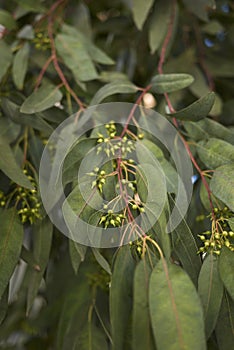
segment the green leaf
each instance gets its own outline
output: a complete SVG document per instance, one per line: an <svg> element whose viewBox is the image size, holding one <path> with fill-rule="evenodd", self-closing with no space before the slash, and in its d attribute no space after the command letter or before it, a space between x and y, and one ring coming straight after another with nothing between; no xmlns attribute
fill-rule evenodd
<svg viewBox="0 0 234 350"><path fill-rule="evenodd" d="M105 99L105 98L114 94L121 93L136 93L137 89L138 90L136 86L130 82L126 81L115 81L108 84L107 84L97 91L97 92L92 99L90 103L90 105L95 105L99 103Z"/></svg>
<svg viewBox="0 0 234 350"><path fill-rule="evenodd" d="M175 169L172 165L172 164L167 161L161 149L154 143L147 139L143 139L140 143L141 144L137 144L136 149L137 156L140 163L144 163L155 164L155 160L154 157L158 160L162 169L166 181L167 191L172 193L176 193L177 192L178 182L178 175Z"/></svg>
<svg viewBox="0 0 234 350"><path fill-rule="evenodd" d="M0 82L7 71L11 64L13 56L10 48L3 40L0 40L0 53L1 51L0 60Z"/></svg>
<svg viewBox="0 0 234 350"><path fill-rule="evenodd" d="M206 338L208 339L212 333L215 328L223 296L223 285L219 275L218 266L218 260L213 254L209 254L205 259L202 266L199 276L198 285L198 293L200 297L203 306L206 334Z"/></svg>
<svg viewBox="0 0 234 350"><path fill-rule="evenodd" d="M192 83L194 79L191 75L187 74L181 74L166 74L156 75L152 78L151 83L152 86L150 90L158 94L168 93L182 89L188 86Z"/></svg>
<svg viewBox="0 0 234 350"><path fill-rule="evenodd" d="M46 11L46 7L45 7L39 2L32 3L32 1L30 0L17 0L17 4L24 9L29 11L32 12L42 12L42 13Z"/></svg>
<svg viewBox="0 0 234 350"><path fill-rule="evenodd" d="M95 67L87 50L84 43L80 40L75 37L70 36L65 34L60 34L56 36L55 44L59 54L62 58L65 64L72 72L77 83L79 84L80 81L87 81L95 79L98 77Z"/></svg>
<svg viewBox="0 0 234 350"><path fill-rule="evenodd" d="M219 316L215 332L218 344L218 349L221 350L228 350L233 348L234 340L234 303L225 291L224 294Z"/></svg>
<svg viewBox="0 0 234 350"><path fill-rule="evenodd" d="M208 15L208 10L209 8L214 9L216 8L216 5L215 0L199 0L195 1L191 0L183 0L184 4L188 7L188 9L202 20L204 21L208 21L209 20Z"/></svg>
<svg viewBox="0 0 234 350"><path fill-rule="evenodd" d="M221 253L220 255L218 267L219 267L219 271L221 279L222 280L224 285L232 299L234 300L234 255L232 251L226 247L222 247Z"/></svg>
<svg viewBox="0 0 234 350"><path fill-rule="evenodd" d="M221 124L213 120L208 118L204 118L204 119L197 122L186 122L186 120L183 124L186 130L191 138L197 141L204 139L208 139L210 136L213 137L221 139L232 144L234 144L234 132Z"/></svg>
<svg viewBox="0 0 234 350"><path fill-rule="evenodd" d="M94 255L95 258L99 264L107 273L111 275L111 270L110 266L108 262L103 256L100 252L99 249L95 248L92 247L92 251Z"/></svg>
<svg viewBox="0 0 234 350"><path fill-rule="evenodd" d="M197 253L198 249L196 242L192 233L187 223L183 217L180 223L171 234L171 238L172 242L173 250L187 273L189 275L195 286L197 286L198 277L200 270L201 266L201 262L200 258ZM172 197L170 195L170 201L174 205L175 203Z"/></svg>
<svg viewBox="0 0 234 350"><path fill-rule="evenodd" d="M141 30L145 21L154 2L154 0L147 0L143 2L140 0L133 0L132 8L133 16L134 21L138 29Z"/></svg>
<svg viewBox="0 0 234 350"><path fill-rule="evenodd" d="M199 157L204 164L210 169L214 169L225 164L227 164L231 162L234 162L234 146L225 141L219 139L213 138L211 138L207 141L202 141L196 144Z"/></svg>
<svg viewBox="0 0 234 350"><path fill-rule="evenodd" d="M35 269L31 269L30 274L29 280L29 284L27 298L27 314L28 314L32 306L34 300L38 292L46 267L48 263L50 252L52 242L52 238L53 226L47 216L43 221L34 226L33 239L33 252L35 260L37 261L41 271L36 271Z"/></svg>
<svg viewBox="0 0 234 350"><path fill-rule="evenodd" d="M2 98L2 104L1 106L4 112L13 122L21 125L25 125L30 126L35 129L43 131L46 135L50 135L53 131L53 129L51 125L44 120L43 119L39 114L32 115L20 113L20 106L19 106L13 102L6 98Z"/></svg>
<svg viewBox="0 0 234 350"><path fill-rule="evenodd" d="M149 281L151 269L145 260L141 260L138 264L135 270L134 277L133 300L133 309L132 334L132 343L133 349L144 350L151 350L155 349L154 341L151 326L149 310L148 294L149 286ZM144 336L141 335L144 334Z"/></svg>
<svg viewBox="0 0 234 350"><path fill-rule="evenodd" d="M58 327L57 336L57 340L56 349L60 350L73 349L78 337L82 335L81 333L83 325L87 323L87 317L91 301L90 288L87 282L85 283L82 275L80 277L79 283L77 283L69 289L66 294L65 301L62 307L62 311L60 313L60 317Z"/></svg>
<svg viewBox="0 0 234 350"><path fill-rule="evenodd" d="M75 38L77 41L81 41L93 61L106 65L110 65L114 64L114 62L105 52L101 50L95 45L92 42L89 38L76 28L73 27L66 24L64 24L62 28L63 32L71 37Z"/></svg>
<svg viewBox="0 0 234 350"><path fill-rule="evenodd" d="M5 10L1 9L0 12L0 24L10 30L15 29L16 27L16 23L12 15L12 14Z"/></svg>
<svg viewBox="0 0 234 350"><path fill-rule="evenodd" d="M149 43L151 51L152 54L159 49L160 45L161 45L163 40L166 35L168 26L168 22L170 18L172 9L172 2L169 0L158 0L156 4L150 21L149 30ZM143 7L143 2L142 5Z"/></svg>
<svg viewBox="0 0 234 350"><path fill-rule="evenodd" d="M198 100L193 103L189 106L177 112L172 114L171 116L176 118L180 120L188 120L196 122L197 121L206 117L209 113L214 103L215 99L215 92L211 92L207 94L207 95L202 97Z"/></svg>
<svg viewBox="0 0 234 350"><path fill-rule="evenodd" d="M13 153L10 147L6 141L1 135L0 137L0 147L1 151L0 158L0 169L13 181L19 185L26 188L33 189L33 187L30 181L29 180L20 168L17 163Z"/></svg>
<svg viewBox="0 0 234 350"><path fill-rule="evenodd" d="M87 324L82 330L79 337L78 338L74 347L73 350L108 350L108 346L106 337L103 331L99 328L92 322L91 324Z"/></svg>
<svg viewBox="0 0 234 350"><path fill-rule="evenodd" d="M22 90L23 89L24 81L28 66L29 50L30 48L28 43L26 42L19 50L14 57L13 64L13 73L12 71L13 76L13 80L16 86L19 90Z"/></svg>
<svg viewBox="0 0 234 350"><path fill-rule="evenodd" d="M190 85L189 89L197 98L201 98L202 97L210 92L210 88L208 83L207 78L203 71L195 65L194 65L188 70L193 72L194 81L192 85ZM216 91L215 96L215 101L210 113L211 116L216 116L221 114L222 110L222 101L218 93Z"/></svg>
<svg viewBox="0 0 234 350"><path fill-rule="evenodd" d="M163 349L167 350L174 349L181 349L198 350L206 349L202 309L198 295L194 286L187 274L178 266L171 264L167 264L163 257L158 263L151 274L149 292L149 301L152 326L156 344L158 349Z"/></svg>
<svg viewBox="0 0 234 350"><path fill-rule="evenodd" d="M212 192L216 197L222 201L233 211L234 211L234 179L233 175L234 171L234 164L227 164L216 169L213 176L211 180L210 187Z"/></svg>
<svg viewBox="0 0 234 350"><path fill-rule="evenodd" d="M0 298L3 294L20 257L21 248L23 239L23 226L19 221L16 209L12 208L7 210L1 210L0 213L1 230L0 241Z"/></svg>
<svg viewBox="0 0 234 350"><path fill-rule="evenodd" d="M135 267L135 263L133 259L130 251L129 246L122 246L118 251L114 266L114 269L112 274L110 294L110 317L112 328L113 350L124 350L124 339L126 334L126 330L130 321L130 315L132 307L132 296L133 274Z"/></svg>
<svg viewBox="0 0 234 350"><path fill-rule="evenodd" d="M15 141L19 135L21 128L20 126L14 123L5 115L5 116L0 117L0 135L1 135L7 140L9 144ZM3 110L3 99L1 106Z"/></svg>
<svg viewBox="0 0 234 350"><path fill-rule="evenodd" d="M234 231L234 217L232 217L228 219L228 223L232 231Z"/></svg>
<svg viewBox="0 0 234 350"><path fill-rule="evenodd" d="M69 242L69 252L72 266L74 270L75 274L77 274L80 264L84 261L87 249L87 246L82 245L70 239Z"/></svg>
<svg viewBox="0 0 234 350"><path fill-rule="evenodd" d="M61 101L63 95L62 94L58 88L58 87L47 82L46 83L44 82L41 86L28 97L26 99L22 105L20 109L21 114L22 113L31 114L42 111L48 109L53 106L54 106L54 104Z"/></svg>
<svg viewBox="0 0 234 350"><path fill-rule="evenodd" d="M25 39L30 40L34 39L34 31L32 25L27 24L21 28L17 34L17 38L21 39Z"/></svg>

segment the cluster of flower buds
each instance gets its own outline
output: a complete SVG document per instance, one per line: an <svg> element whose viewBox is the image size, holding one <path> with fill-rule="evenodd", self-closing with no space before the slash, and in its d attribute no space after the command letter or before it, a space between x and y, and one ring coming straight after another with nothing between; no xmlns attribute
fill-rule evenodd
<svg viewBox="0 0 234 350"><path fill-rule="evenodd" d="M201 239L202 243L203 241L203 246L199 248L198 254L199 253L211 252L217 255L220 255L221 250L224 245L232 251L234 251L234 239L233 241L234 236L234 232L232 231L225 231L227 230L220 232L221 233L217 232L212 235L211 231L207 231L197 236Z"/></svg>
<svg viewBox="0 0 234 350"><path fill-rule="evenodd" d="M22 223L27 223L34 224L37 220L42 218L41 211L41 204L37 194L36 185L35 181L31 175L30 176L25 168L24 173L27 176L34 188L30 189L24 188L18 185L7 195L0 191L0 198L1 202L0 203L1 207L8 207L13 205L17 208L17 212Z"/></svg>
<svg viewBox="0 0 234 350"><path fill-rule="evenodd" d="M234 215L227 207L222 208L224 209L214 208L213 213L215 216L215 222L218 223L211 226L215 228L212 231L208 230L199 235L198 236L203 243L203 246L200 247L198 253L207 253L205 252L213 253L217 255L220 255L222 247L224 246L228 248L234 252L234 232L230 228L228 223L228 219ZM213 220L213 214L210 215L212 222Z"/></svg>
<svg viewBox="0 0 234 350"><path fill-rule="evenodd" d="M49 47L50 49L50 41L49 37L45 34L41 32L40 32L38 33L37 33L35 38L33 40L35 47L37 50L41 50L44 51L48 49Z"/></svg>
<svg viewBox="0 0 234 350"><path fill-rule="evenodd" d="M102 135L104 134L98 133L98 138L97 142L99 145L97 148L97 154L102 153L100 152L105 152L108 157L110 157L110 155L115 156L121 155L121 158L124 158L135 149L135 145L132 139L129 139L126 135L122 138L116 136L116 127L113 121L111 121L111 122L105 125L105 126L107 130L107 134L106 136Z"/></svg>
<svg viewBox="0 0 234 350"><path fill-rule="evenodd" d="M126 216L122 213L114 213L113 210L109 209L107 213L101 216L99 223L99 225L101 225L103 224L105 229L112 226L113 227L118 227L122 226L123 222L126 218Z"/></svg>
<svg viewBox="0 0 234 350"><path fill-rule="evenodd" d="M91 173L87 173L87 175L94 177L95 177L95 179L92 183L92 188L97 187L102 194L103 185L106 183L106 172L103 170L101 170L97 167L95 167Z"/></svg>

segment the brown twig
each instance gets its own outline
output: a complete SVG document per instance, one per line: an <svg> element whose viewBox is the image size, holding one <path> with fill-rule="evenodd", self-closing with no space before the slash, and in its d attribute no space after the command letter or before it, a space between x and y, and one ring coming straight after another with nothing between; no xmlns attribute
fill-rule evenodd
<svg viewBox="0 0 234 350"><path fill-rule="evenodd" d="M82 102L78 97L74 91L70 86L65 77L59 65L57 56L56 51L55 43L53 35L53 19L51 14L48 18L48 35L50 40L51 48L51 55L54 66L54 67L60 78L62 82L67 90L71 95L79 106L81 110L84 110L84 107Z"/></svg>
<svg viewBox="0 0 234 350"><path fill-rule="evenodd" d="M53 59L52 56L50 56L45 63L41 70L36 82L35 88L35 92L37 90L39 86L46 71Z"/></svg>

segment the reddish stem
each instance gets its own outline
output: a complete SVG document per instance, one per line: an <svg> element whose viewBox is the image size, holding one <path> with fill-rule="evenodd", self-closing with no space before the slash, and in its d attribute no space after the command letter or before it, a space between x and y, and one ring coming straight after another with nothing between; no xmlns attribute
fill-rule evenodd
<svg viewBox="0 0 234 350"><path fill-rule="evenodd" d="M134 105L129 114L129 115L122 132L120 136L122 138L126 132L128 128L128 126L130 122L134 115L134 113L141 102L144 96L151 87L151 84L147 86L147 87L143 89L141 94L140 95L137 99Z"/></svg>
<svg viewBox="0 0 234 350"><path fill-rule="evenodd" d="M173 28L176 14L176 2L177 1L173 0L173 5L172 12L170 17L170 21L168 26L168 30L162 46L158 67L158 70L159 74L163 74L163 65L165 61L166 51L171 38L173 32Z"/></svg>
<svg viewBox="0 0 234 350"><path fill-rule="evenodd" d="M45 63L42 69L41 70L36 82L35 89L36 90L37 90L39 86L46 71L53 59L52 56L50 56Z"/></svg>
<svg viewBox="0 0 234 350"><path fill-rule="evenodd" d="M57 56L55 44L53 36L53 21L51 16L49 16L48 21L48 35L50 40L51 46L51 55L54 66L62 82L67 90L78 104L81 110L84 110L84 107L82 102L70 86L65 77L59 65Z"/></svg>

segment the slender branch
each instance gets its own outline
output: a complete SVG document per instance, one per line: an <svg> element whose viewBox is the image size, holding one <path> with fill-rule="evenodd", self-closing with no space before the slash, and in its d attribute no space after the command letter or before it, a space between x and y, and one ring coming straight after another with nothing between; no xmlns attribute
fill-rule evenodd
<svg viewBox="0 0 234 350"><path fill-rule="evenodd" d="M36 90L37 90L39 86L46 71L53 59L53 58L54 57L50 56L45 63L41 70L36 82L35 89Z"/></svg>
<svg viewBox="0 0 234 350"><path fill-rule="evenodd" d="M128 130L128 126L130 122L134 115L134 113L141 102L144 96L151 87L151 83L150 85L143 89L141 94L140 95L137 99L133 107L130 112L127 120L124 127L120 137L122 138L127 131Z"/></svg>
<svg viewBox="0 0 234 350"><path fill-rule="evenodd" d="M74 91L70 86L65 77L59 65L57 56L56 51L55 43L53 35L53 20L51 14L48 18L48 35L50 40L51 48L51 55L55 70L56 70L62 82L67 90L71 95L79 106L81 110L84 110L84 107L82 102L78 97Z"/></svg>
<svg viewBox="0 0 234 350"><path fill-rule="evenodd" d="M170 21L168 26L168 30L162 46L158 67L158 70L159 74L163 74L163 65L165 61L166 51L168 46L173 32L173 28L176 14L176 0L173 0L173 5L172 12L170 17Z"/></svg>

